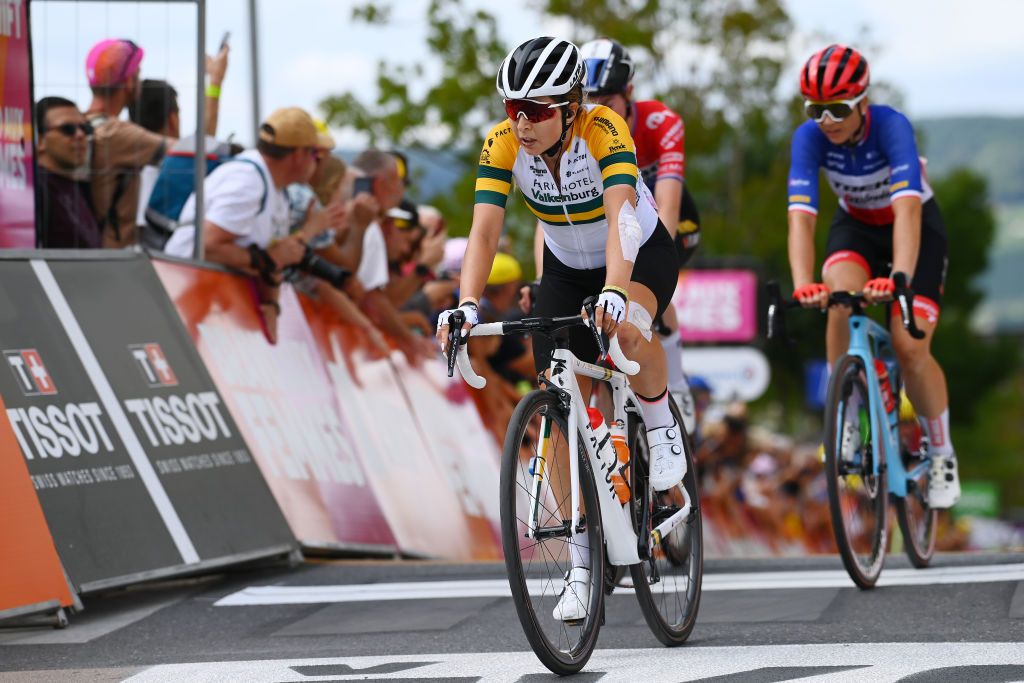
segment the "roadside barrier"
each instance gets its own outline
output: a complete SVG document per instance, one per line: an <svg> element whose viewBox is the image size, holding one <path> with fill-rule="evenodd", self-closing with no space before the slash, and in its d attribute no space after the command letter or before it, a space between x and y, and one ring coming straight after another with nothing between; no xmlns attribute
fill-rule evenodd
<svg viewBox="0 0 1024 683"><path fill-rule="evenodd" d="M396 351L386 358L373 350L361 332L344 325L329 308L283 285L277 343L271 346L265 338L254 303L255 292L249 278L190 263L155 260L155 268L238 424L296 537L306 550L394 553L451 559L500 559L497 508L487 501L497 489L499 451L461 388L447 382L439 365L431 362L411 368Z"/></svg>
<svg viewBox="0 0 1024 683"><path fill-rule="evenodd" d="M181 325L148 259L142 254L103 251L85 255L69 252L6 253L0 263L0 344L8 370L0 373L0 394L57 549L73 585L82 592L293 552L296 543L219 393Z"/></svg>
<svg viewBox="0 0 1024 683"><path fill-rule="evenodd" d="M0 530L0 578L0 619L44 612L56 612L75 604L75 598L66 579L45 519L32 486L26 465L10 423L0 417ZM0 412L6 409L0 397Z"/></svg>

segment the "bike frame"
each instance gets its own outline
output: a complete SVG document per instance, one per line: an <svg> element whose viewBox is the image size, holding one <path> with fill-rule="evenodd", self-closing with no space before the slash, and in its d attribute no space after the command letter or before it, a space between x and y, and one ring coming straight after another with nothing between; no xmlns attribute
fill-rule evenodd
<svg viewBox="0 0 1024 683"><path fill-rule="evenodd" d="M625 373L579 360L568 348L556 348L552 355L548 382L551 391L562 392L568 397L571 531L578 529L580 522L580 475L578 458L580 433L587 435L582 445L587 455L598 491L600 514L609 562L614 565L631 565L641 562L638 537L633 530L630 504L619 499L611 482L611 474L617 464L617 456L611 444L605 444L604 459L586 411L586 404L577 380L577 374L610 384L613 396L613 419L626 424L627 413L636 411L639 404ZM541 501L547 483L545 450L550 427L545 416L541 425L541 437L538 441L533 475L527 536L534 539L539 529ZM679 484L685 505L651 531L651 537L646 545L656 544L689 517L693 502L684 486ZM458 366L466 382L479 389L485 384L473 371L464 347L458 349ZM504 322L474 325L470 336L504 335ZM618 367L636 366L632 374L640 367L621 356L617 340L613 337L610 354ZM635 408L631 411L626 408L630 401Z"/></svg>
<svg viewBox="0 0 1024 683"><path fill-rule="evenodd" d="M930 466L929 458L925 458L909 472L904 468L900 452L898 406L890 413L886 413L878 375L875 369L874 358L880 358L890 369L890 377L895 377L893 370L897 368L892 350L890 332L862 312L853 312L849 319L850 344L847 353L862 359L868 381L869 401L869 414L873 431L882 437L872 439L873 453L873 473L877 475L884 470L887 480L889 493L899 497L905 497L907 493L907 480L921 475ZM895 401L899 401L899 383L891 383ZM885 429L878 430L875 425L885 425Z"/></svg>

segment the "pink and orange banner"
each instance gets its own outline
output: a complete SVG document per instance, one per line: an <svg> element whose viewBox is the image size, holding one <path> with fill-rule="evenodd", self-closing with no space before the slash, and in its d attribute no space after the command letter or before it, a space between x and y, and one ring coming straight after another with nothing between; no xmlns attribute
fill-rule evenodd
<svg viewBox="0 0 1024 683"><path fill-rule="evenodd" d="M462 386L453 385L438 361L412 368L398 352L383 357L358 330L345 325L328 306L282 287L278 340L271 345L264 334L255 304L253 284L242 276L182 264L153 261L157 271L298 540L309 550L396 551L409 555L453 559L499 559L500 553L497 500L499 450Z"/></svg>
<svg viewBox="0 0 1024 683"><path fill-rule="evenodd" d="M27 19L27 1L10 3L0 14L0 248L33 248L35 244L35 220L33 158L32 110L30 75L29 29Z"/></svg>

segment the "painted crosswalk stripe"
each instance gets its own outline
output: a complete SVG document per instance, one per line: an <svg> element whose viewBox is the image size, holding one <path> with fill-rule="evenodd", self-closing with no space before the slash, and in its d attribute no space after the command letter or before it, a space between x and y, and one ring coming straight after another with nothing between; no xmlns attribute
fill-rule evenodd
<svg viewBox="0 0 1024 683"><path fill-rule="evenodd" d="M779 671L786 671L789 679L859 683L863 681L895 681L922 673L926 680L976 680L980 674L990 681L997 668L999 680L1021 680L1024 676L1024 643L957 643L836 643L828 644L661 648L596 651L583 672L599 675L602 683L625 681L692 681L714 677L736 676L738 680L779 680ZM126 680L135 683L246 681L250 683L288 682L322 680L396 679L419 680L462 678L486 683L526 681L547 673L532 652L436 654L193 663L153 666Z"/></svg>
<svg viewBox="0 0 1024 683"><path fill-rule="evenodd" d="M510 597L508 582L504 579L484 580L434 581L336 585L289 586L252 586L226 596L214 604L221 607L253 605L335 603L391 600L442 599L481 597ZM833 588L854 587L849 577L843 570L802 571L705 574L702 587L703 591ZM944 567L921 569L891 569L884 571L878 583L880 587L893 586L1024 581L1024 563L1014 564ZM536 580L528 583L532 594L549 594L560 592L561 586L554 587L549 581ZM627 588L616 591L628 592Z"/></svg>

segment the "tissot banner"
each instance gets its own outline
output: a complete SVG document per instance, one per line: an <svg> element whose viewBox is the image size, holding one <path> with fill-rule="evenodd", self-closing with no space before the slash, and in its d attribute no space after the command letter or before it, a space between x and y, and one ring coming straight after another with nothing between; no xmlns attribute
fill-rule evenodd
<svg viewBox="0 0 1024 683"><path fill-rule="evenodd" d="M110 262L94 261L51 261L49 266L128 421L165 490L201 561L253 553L295 541L237 426L180 321L148 259L142 256L134 259Z"/></svg>
<svg viewBox="0 0 1024 683"><path fill-rule="evenodd" d="M0 261L0 345L4 367L0 369L0 394L59 553L73 582L79 585L183 564L184 558L114 424L109 409L99 395L29 261Z"/></svg>
<svg viewBox="0 0 1024 683"><path fill-rule="evenodd" d="M0 261L0 345L4 367L0 375L0 393L61 557L73 583L84 591L158 575L288 551L295 542L244 442L145 257L113 255L108 259Z"/></svg>

